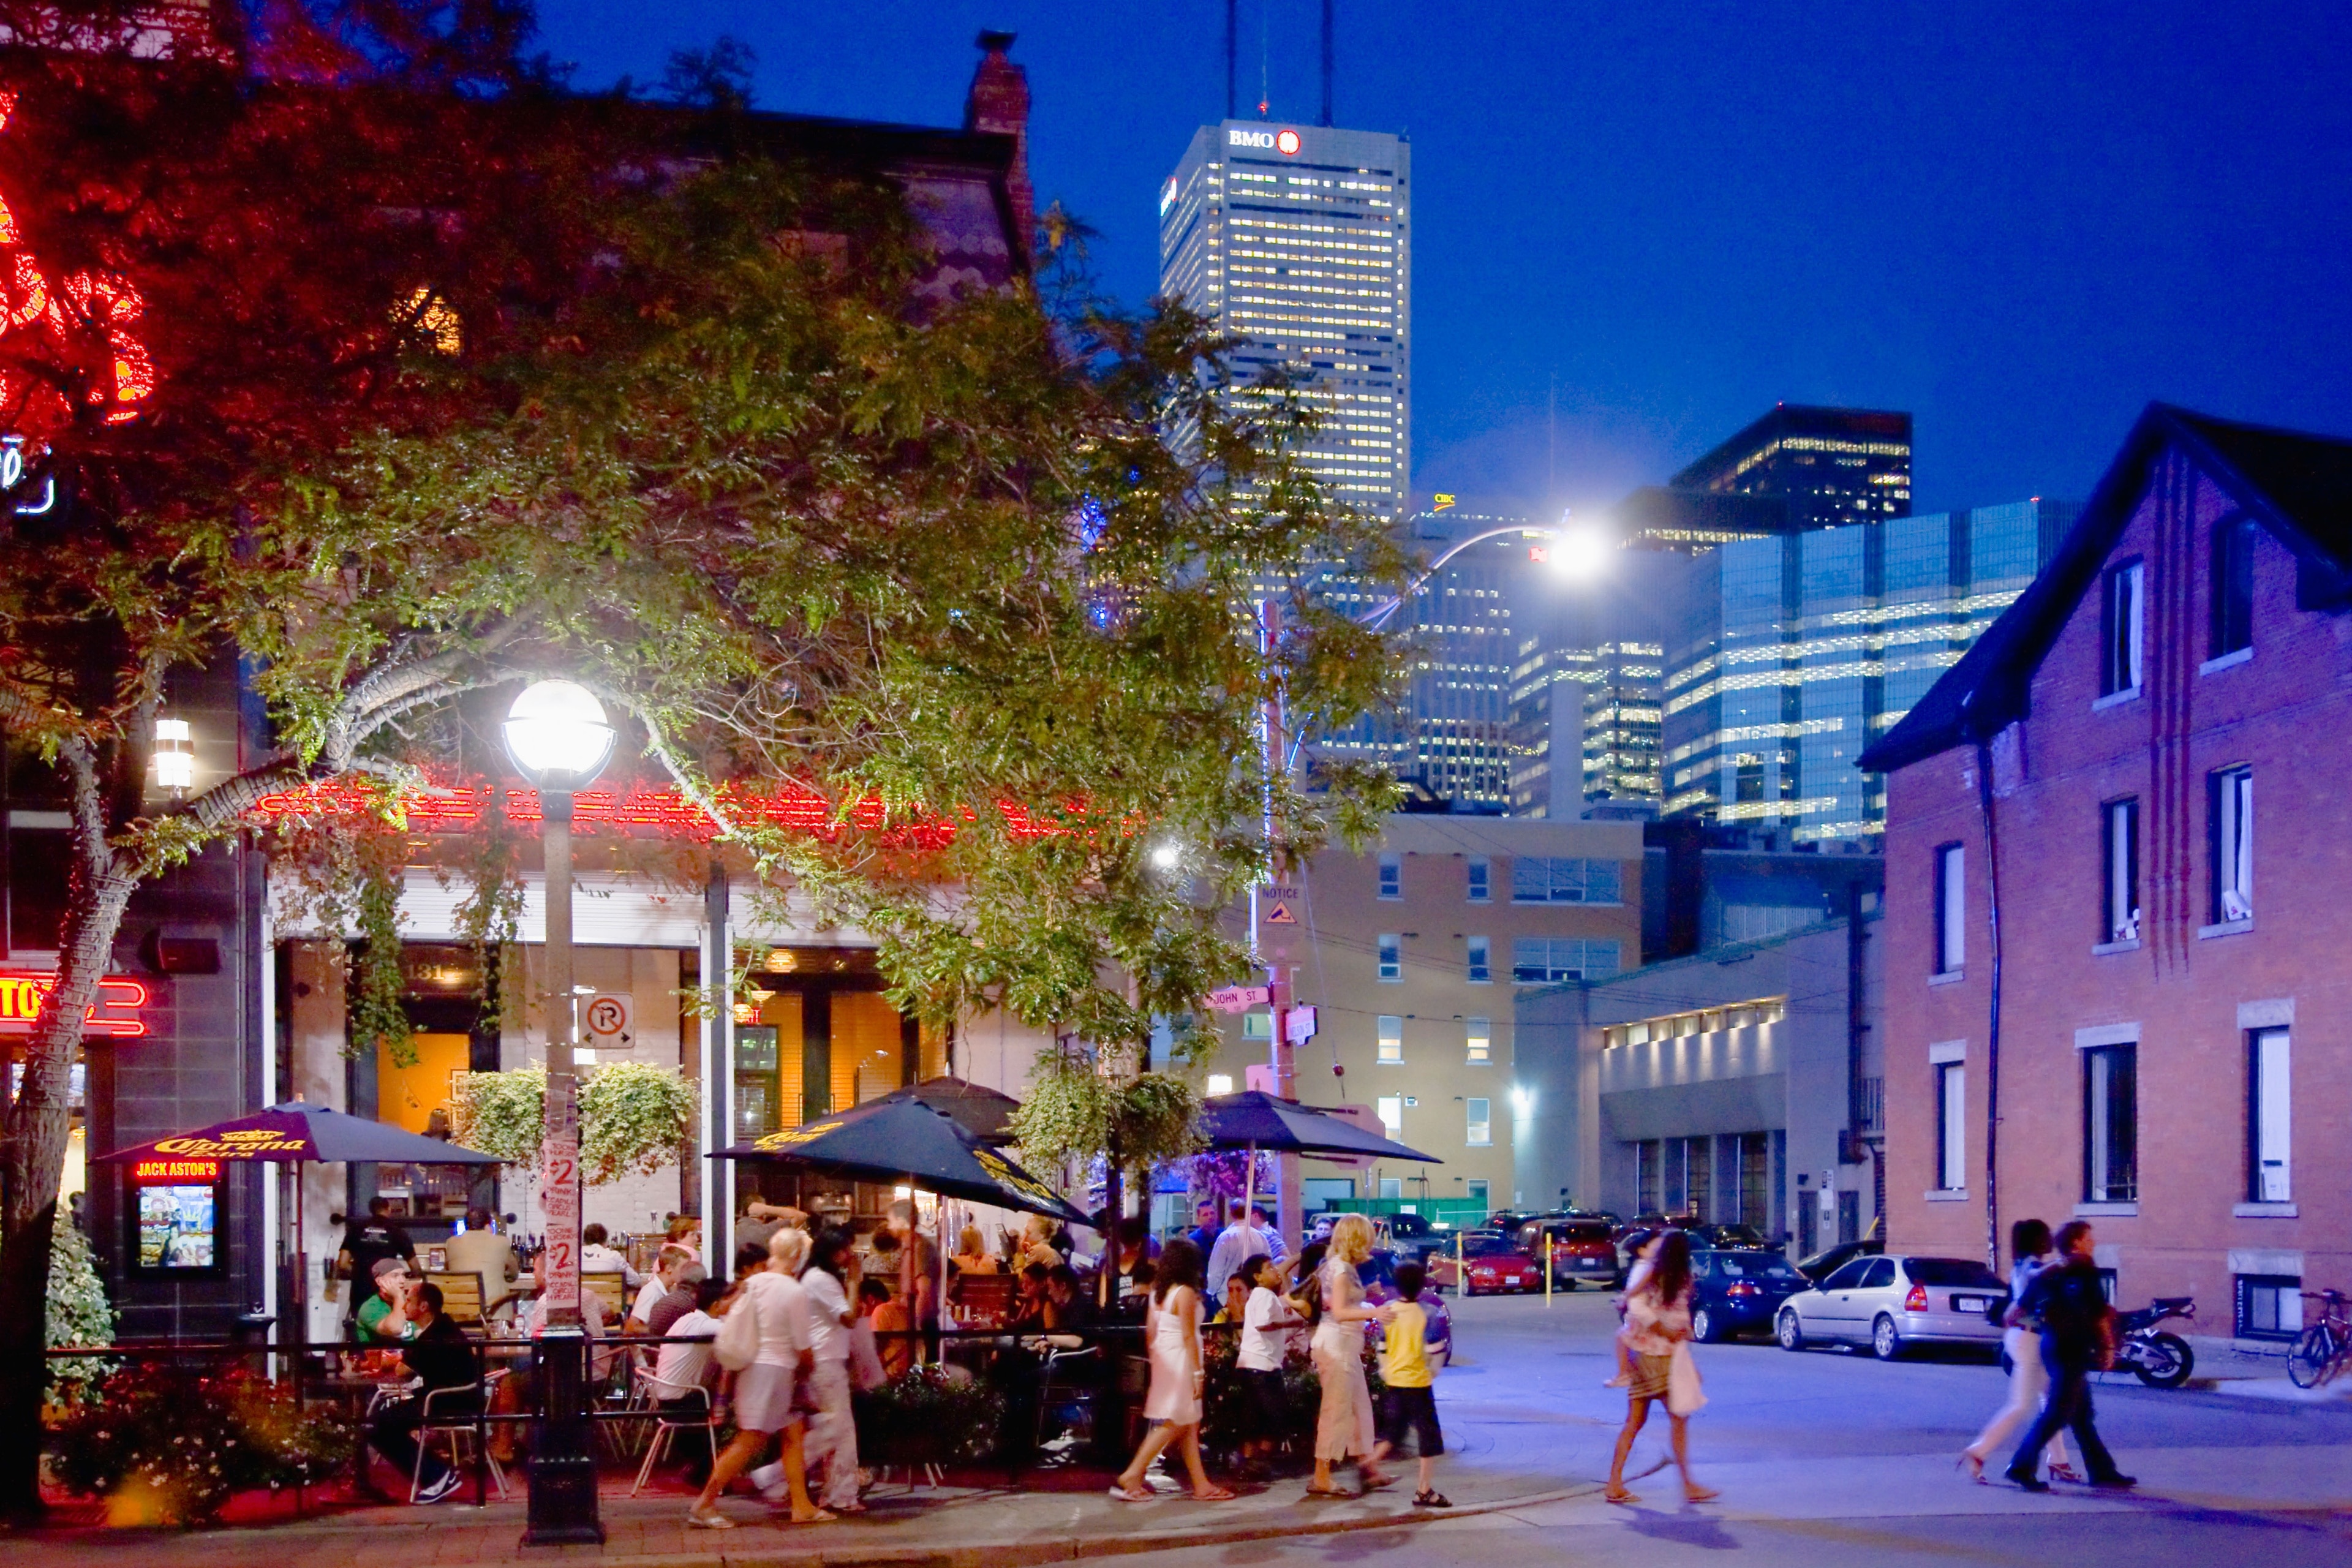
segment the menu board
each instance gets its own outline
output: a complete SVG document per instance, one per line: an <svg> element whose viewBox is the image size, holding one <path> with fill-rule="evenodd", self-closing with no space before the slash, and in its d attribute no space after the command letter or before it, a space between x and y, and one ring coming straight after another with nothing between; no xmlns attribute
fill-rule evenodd
<svg viewBox="0 0 2352 1568"><path fill-rule="evenodd" d="M189 1273L213 1270L222 1263L219 1227L219 1184L208 1183L198 1184L142 1184L135 1187L136 1265L142 1271Z"/></svg>

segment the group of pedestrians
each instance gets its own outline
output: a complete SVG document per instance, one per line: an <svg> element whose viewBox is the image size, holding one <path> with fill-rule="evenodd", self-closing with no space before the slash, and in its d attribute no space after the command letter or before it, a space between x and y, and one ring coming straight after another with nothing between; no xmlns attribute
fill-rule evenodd
<svg viewBox="0 0 2352 1568"><path fill-rule="evenodd" d="M2106 1300L2096 1262L2093 1226L2084 1220L2068 1221L2053 1237L2044 1221L2028 1218L2012 1226L2010 1289L2003 1311L2003 1352L2010 1369L2009 1399L1959 1459L1972 1478L1982 1482L1986 1461L2010 1435L2031 1417L2031 1425L2006 1468L2005 1477L2028 1491L2048 1490L2051 1480L2086 1481L2095 1487L2128 1489L2137 1479L2121 1473L2096 1430L2089 1380L2091 1373L2113 1363L2116 1315ZM2086 1474L2074 1471L2062 1433L2070 1428L2082 1452ZM2040 1474L2045 1458L2050 1479Z"/></svg>

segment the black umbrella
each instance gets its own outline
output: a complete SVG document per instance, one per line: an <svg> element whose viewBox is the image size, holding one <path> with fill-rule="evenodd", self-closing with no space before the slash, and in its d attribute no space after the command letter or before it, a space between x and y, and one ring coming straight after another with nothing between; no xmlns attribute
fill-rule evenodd
<svg viewBox="0 0 2352 1568"><path fill-rule="evenodd" d="M1197 1127L1210 1150L1247 1150L1244 1181L1248 1204L1255 1205L1255 1158L1260 1151L1282 1153L1340 1155L1442 1163L1442 1160L1361 1129L1351 1122L1257 1089L1204 1099Z"/></svg>
<svg viewBox="0 0 2352 1568"><path fill-rule="evenodd" d="M877 1101L911 1099L949 1115L978 1142L993 1147L1015 1141L1009 1121L1021 1101L995 1089L950 1076L941 1076L877 1098Z"/></svg>
<svg viewBox="0 0 2352 1568"><path fill-rule="evenodd" d="M709 1157L793 1163L839 1178L907 1184L938 1194L1048 1215L1068 1224L1091 1225L1090 1218L1017 1164L983 1142L948 1112L904 1091L715 1152Z"/></svg>

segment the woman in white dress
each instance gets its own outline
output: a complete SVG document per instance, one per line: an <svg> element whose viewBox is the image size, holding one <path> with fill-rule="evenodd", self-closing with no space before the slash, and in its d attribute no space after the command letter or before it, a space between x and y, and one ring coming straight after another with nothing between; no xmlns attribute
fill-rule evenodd
<svg viewBox="0 0 2352 1568"><path fill-rule="evenodd" d="M1168 1242L1156 1267L1145 1326L1150 1377L1144 1413L1150 1425L1130 1464L1109 1490L1114 1500L1147 1501L1156 1495L1143 1483L1146 1470L1171 1443L1180 1448L1197 1500L1229 1500L1236 1494L1207 1479L1199 1445L1205 1370L1202 1342L1200 1289L1202 1260L1198 1247L1186 1238Z"/></svg>
<svg viewBox="0 0 2352 1568"><path fill-rule="evenodd" d="M1334 1224L1318 1277L1322 1310L1310 1341L1311 1358L1322 1390L1316 1440L1314 1477L1305 1494L1311 1498L1342 1498L1360 1495L1333 1486L1332 1463L1354 1458L1366 1491L1385 1486L1391 1479L1371 1460L1376 1432L1363 1360L1366 1322L1384 1317L1383 1310L1364 1305L1359 1266L1371 1256L1372 1230L1367 1217L1349 1213Z"/></svg>

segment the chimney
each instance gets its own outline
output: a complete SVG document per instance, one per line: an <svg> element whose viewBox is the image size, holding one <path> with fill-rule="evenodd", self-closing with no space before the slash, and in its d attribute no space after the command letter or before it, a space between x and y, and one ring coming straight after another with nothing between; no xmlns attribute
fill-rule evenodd
<svg viewBox="0 0 2352 1568"><path fill-rule="evenodd" d="M1011 32L982 30L975 42L983 54L968 94L964 124L966 131L1012 135L1015 150L1005 179L1016 228L1014 242L1024 256L1028 253L1035 221L1033 190L1026 163L1026 132L1030 105L1030 94L1024 68L1010 61L1007 53L1016 36Z"/></svg>

